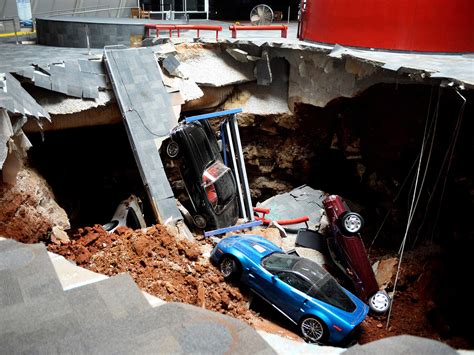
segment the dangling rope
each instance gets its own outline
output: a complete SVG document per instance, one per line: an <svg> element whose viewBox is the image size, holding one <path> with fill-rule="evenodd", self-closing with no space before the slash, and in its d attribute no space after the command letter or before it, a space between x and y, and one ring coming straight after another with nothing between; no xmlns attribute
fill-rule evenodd
<svg viewBox="0 0 474 355"><path fill-rule="evenodd" d="M463 102L458 115L458 119L455 128L452 141L449 148L451 151L449 155L449 160L446 172L442 190L440 200L436 217L431 236L431 240L433 240L434 235L438 221L444 196L446 186L449 172L451 167L452 160L457 142L459 134L464 112L465 106L467 101L465 97L456 89L456 93L462 98Z"/></svg>
<svg viewBox="0 0 474 355"><path fill-rule="evenodd" d="M439 173L433 186L433 189L427 202L426 207L425 214L412 245L413 248L417 241L423 227L426 221L428 213L428 209L434 196L439 183L441 178L444 172L445 180L440 201L437 215L434 226L433 226L431 239L432 239L435 231L441 205L444 194L444 188L446 184L446 180L450 169L451 159L453 155L454 151L454 147L456 143L460 128L461 122L463 116L464 108L466 103L466 99L456 90L456 93L461 96L464 102L462 106L458 115L458 119L453 132L453 137L443 159L443 161L439 170ZM448 162L448 158L450 156L449 165L445 172L446 163Z"/></svg>
<svg viewBox="0 0 474 355"><path fill-rule="evenodd" d="M399 189L398 193L392 201L392 207L396 203L408 180L411 175L413 170L415 167L417 162L421 163L422 151L421 151L413 163L405 179ZM426 137L427 125L429 121L429 117L431 112L431 105L432 105L434 86L431 87L430 95L427 112L426 116L425 127L423 142L425 141ZM393 208L391 207L387 212L370 245L368 251L370 255L371 249L379 235L385 223ZM434 115L436 115L436 122L437 120L437 116L439 107L440 97L440 91L438 87L438 94L437 107ZM433 121L431 121L429 130L430 132L433 124ZM433 143L434 137L432 141Z"/></svg>
<svg viewBox="0 0 474 355"><path fill-rule="evenodd" d="M418 161L418 165L415 179L413 192L406 229L399 250L399 256L400 254L393 290L392 301L387 319L386 329L388 329L389 325L396 292L396 288L400 274L401 267L407 238L416 209L417 206L420 199L431 157L434 138L430 133L437 119L440 100L441 95L441 91L439 91L436 110L433 119L429 121L429 113L428 113L424 131L423 138ZM422 179L420 180L421 169L426 145L430 136L432 136L430 148L427 159Z"/></svg>

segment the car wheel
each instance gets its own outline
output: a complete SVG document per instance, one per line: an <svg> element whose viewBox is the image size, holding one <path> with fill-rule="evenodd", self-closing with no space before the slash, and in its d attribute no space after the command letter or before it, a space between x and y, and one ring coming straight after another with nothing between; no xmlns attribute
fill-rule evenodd
<svg viewBox="0 0 474 355"><path fill-rule="evenodd" d="M372 311L379 314L383 314L384 313L389 309L391 301L389 295L384 291L379 291L369 298L369 306Z"/></svg>
<svg viewBox="0 0 474 355"><path fill-rule="evenodd" d="M178 143L177 143L174 141L170 141L167 146L166 150L167 154L170 158L175 158L179 155L179 151L180 151Z"/></svg>
<svg viewBox="0 0 474 355"><path fill-rule="evenodd" d="M324 339L326 335L325 326L323 322L319 319L315 317L310 316L303 319L300 323L300 330L302 335L305 340L312 342L320 342Z"/></svg>
<svg viewBox="0 0 474 355"><path fill-rule="evenodd" d="M341 227L343 228L344 232L351 234L357 234L362 228L364 224L364 222L362 216L357 213L353 212L348 212L342 216L340 220Z"/></svg>
<svg viewBox="0 0 474 355"><path fill-rule="evenodd" d="M205 217L201 215L195 215L193 218L194 223L197 228L201 229L205 229L205 228L207 225L207 221Z"/></svg>
<svg viewBox="0 0 474 355"><path fill-rule="evenodd" d="M224 277L224 278L228 279L232 279L236 278L239 272L239 266L237 261L232 257L228 255L222 257L222 259L220 263L220 270Z"/></svg>

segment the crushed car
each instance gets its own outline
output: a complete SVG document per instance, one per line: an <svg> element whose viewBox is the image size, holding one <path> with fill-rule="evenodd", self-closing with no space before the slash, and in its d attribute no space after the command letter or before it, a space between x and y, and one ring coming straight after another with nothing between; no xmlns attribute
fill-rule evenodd
<svg viewBox="0 0 474 355"><path fill-rule="evenodd" d="M363 242L359 232L362 228L364 223L363 218L358 213L352 212L343 199L337 195L329 195L323 200L323 204L329 223L331 233L327 238L327 246L333 262L351 282L358 297L368 303L371 310L376 313L385 313L390 307L391 300L388 294L384 291L380 291Z"/></svg>
<svg viewBox="0 0 474 355"><path fill-rule="evenodd" d="M112 234L118 227L122 226L126 226L132 229L137 229L146 228L146 223L142 211L142 202L136 195L131 195L128 199L121 201L116 210L110 222L102 225L103 229Z"/></svg>
<svg viewBox="0 0 474 355"><path fill-rule="evenodd" d="M244 283L256 294L266 301L298 327L301 334L307 341L314 342L340 343L364 320L369 310L368 306L351 293L338 284L332 276L320 266L314 262L298 256L284 253L282 249L261 236L253 235L234 235L223 239L216 245L211 254L211 261L218 266L226 279L235 279Z"/></svg>
<svg viewBox="0 0 474 355"><path fill-rule="evenodd" d="M189 123L181 123L171 131L170 140L166 148L166 152L169 157L177 160L182 179L191 202L193 220L196 227L205 230L222 228L234 225L237 221L239 212L236 182L231 169L224 165L216 137L208 121L203 120Z"/></svg>

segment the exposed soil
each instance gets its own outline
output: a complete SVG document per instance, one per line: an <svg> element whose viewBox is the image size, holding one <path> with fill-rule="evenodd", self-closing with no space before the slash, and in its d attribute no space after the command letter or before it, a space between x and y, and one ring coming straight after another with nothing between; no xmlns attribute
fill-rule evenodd
<svg viewBox="0 0 474 355"><path fill-rule="evenodd" d="M141 289L164 300L192 304L238 318L258 328L293 339L301 339L294 333L295 329L286 321L257 301L255 306L249 307L252 297L245 289L225 282L218 269L210 263L208 258L202 255L202 250L211 250L212 246L208 240L192 242L171 234L165 227L157 225L143 230L134 231L124 227L118 228L114 234L108 234L99 226L79 230L71 239L70 243L60 245L52 244L48 246L49 250L62 255L82 267L110 276L125 272L129 273ZM364 343L390 336L402 334L411 334L441 340L456 348L472 348L467 337L461 337L450 334L449 324L442 319L439 305L435 302L437 290L440 286L438 276L441 266L439 249L424 247L412 252L406 252L389 326L386 330L387 316L378 317L369 315L363 323L356 341ZM383 258L380 251L375 259Z"/></svg>
<svg viewBox="0 0 474 355"><path fill-rule="evenodd" d="M459 318L447 316L444 306L448 302L451 314L458 313L453 307L455 302L448 297L455 295L456 290L447 288L442 275L446 268L443 251L439 247L429 246L423 246L414 250L405 252L403 259L396 293L394 299L390 321L387 329L387 315L379 316L369 315L362 324L360 334L359 343L365 343L395 335L407 334L430 338L444 342L457 349L469 349L473 347L472 339L470 339L469 332L458 328L459 324ZM387 290L393 292L393 282Z"/></svg>
<svg viewBox="0 0 474 355"><path fill-rule="evenodd" d="M208 258L202 256L200 246L196 243L178 239L170 234L165 227L158 225L142 230L133 231L125 227L120 227L111 235L98 226L82 229L72 237L69 244L61 245L49 244L49 250L62 255L76 264L89 270L110 276L125 272L131 275L141 289L166 301L182 302L195 305L232 316L250 323L257 316L248 307L248 295L242 293L239 288L225 282L218 269L208 262Z"/></svg>

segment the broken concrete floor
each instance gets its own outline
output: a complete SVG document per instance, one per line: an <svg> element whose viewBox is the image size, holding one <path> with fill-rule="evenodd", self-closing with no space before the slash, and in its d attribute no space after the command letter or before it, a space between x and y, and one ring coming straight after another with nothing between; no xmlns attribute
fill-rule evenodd
<svg viewBox="0 0 474 355"><path fill-rule="evenodd" d="M252 62L238 63L223 49L228 43L224 47L211 45L178 45L178 57L183 61L188 88L181 86L183 91L189 90L186 104L190 110L208 108L218 109L236 104L242 105L245 110L240 119L242 135L253 195L260 201L277 193L290 191L294 187L306 182L328 191L336 191L363 204L372 228L378 227L387 210L390 214L380 244L395 250L405 221L404 206L394 206L392 202L416 155L427 109L430 104L430 85L416 83L402 73L391 72L369 63L362 63L347 59L327 58L324 53L274 48L264 57L258 48L243 48L259 60L265 57L265 65L259 65L260 73L251 70ZM439 253L427 250L420 254L433 255L434 264L426 257L419 258L427 265L422 267L408 257L408 265L417 271L412 273L407 269L408 278L402 284L399 296L400 309L394 308L393 329L385 331L383 319L368 318L362 329L368 328L367 338L406 332L442 338L458 347L470 347L459 333L458 319L451 315L446 297L433 290L437 275L442 275L447 284L453 286L443 269L449 270L457 283L462 284L455 269L462 269L440 261ZM448 240L457 245L457 251L447 241L443 246L451 256L470 249L461 247L471 233L460 220L459 214L469 217L472 204L472 173L469 169L473 140L461 137L460 146L455 157L455 176L448 186L454 194L449 194L442 215L442 242ZM440 132L450 132L450 126L459 107L455 92L440 90L441 101ZM270 75L262 76L275 60L288 61L289 71L274 70ZM170 280L159 289L169 296L176 288ZM200 106L191 106L196 100L192 100L196 88L203 91ZM379 251L374 253L377 260L393 256L393 252ZM101 252L84 245L91 257ZM229 77L219 75L219 69L229 69ZM468 133L472 127L472 122L466 122L463 128ZM430 240L430 231L420 235L424 241ZM380 82L394 83L386 85L369 86ZM206 71L210 65L214 70L211 76ZM190 66L203 70L194 74ZM458 257L452 265L458 265L462 257ZM472 92L467 91L468 99L472 101ZM255 85L259 81L271 86ZM350 100L341 98L360 95ZM196 296L183 296L195 301ZM279 85L288 83L284 91ZM446 135L440 142L449 141ZM223 302L216 297L213 302ZM461 205L460 210L451 207ZM94 112L89 113L90 118L94 117ZM265 106L269 101L275 104ZM137 271L137 277L143 274Z"/></svg>
<svg viewBox="0 0 474 355"><path fill-rule="evenodd" d="M49 250L62 255L66 258L87 269L110 276L125 272L129 273L141 289L163 300L189 303L241 319L259 329L293 339L298 339L291 326L260 302L255 302L251 305L252 296L246 289L225 282L217 268L210 264L207 257L212 247L210 240L203 239L192 242L181 238L172 231L158 225L144 230L133 231L121 226L115 233L109 234L100 227L86 228L71 238L71 242L59 245L49 244ZM399 291L394 305L390 327L385 330L386 316L368 316L361 327L358 339L361 344L389 336L401 334L410 334L437 339L442 338L443 330L432 323L429 315L436 311L436 268L427 268L427 264L436 264L440 256L439 250L431 248L421 248L417 251L408 253L402 270L403 277L399 282ZM447 338L446 342L455 348L470 348L463 338ZM383 260L390 256L377 249L375 260ZM266 230L254 231L264 236L268 236Z"/></svg>

